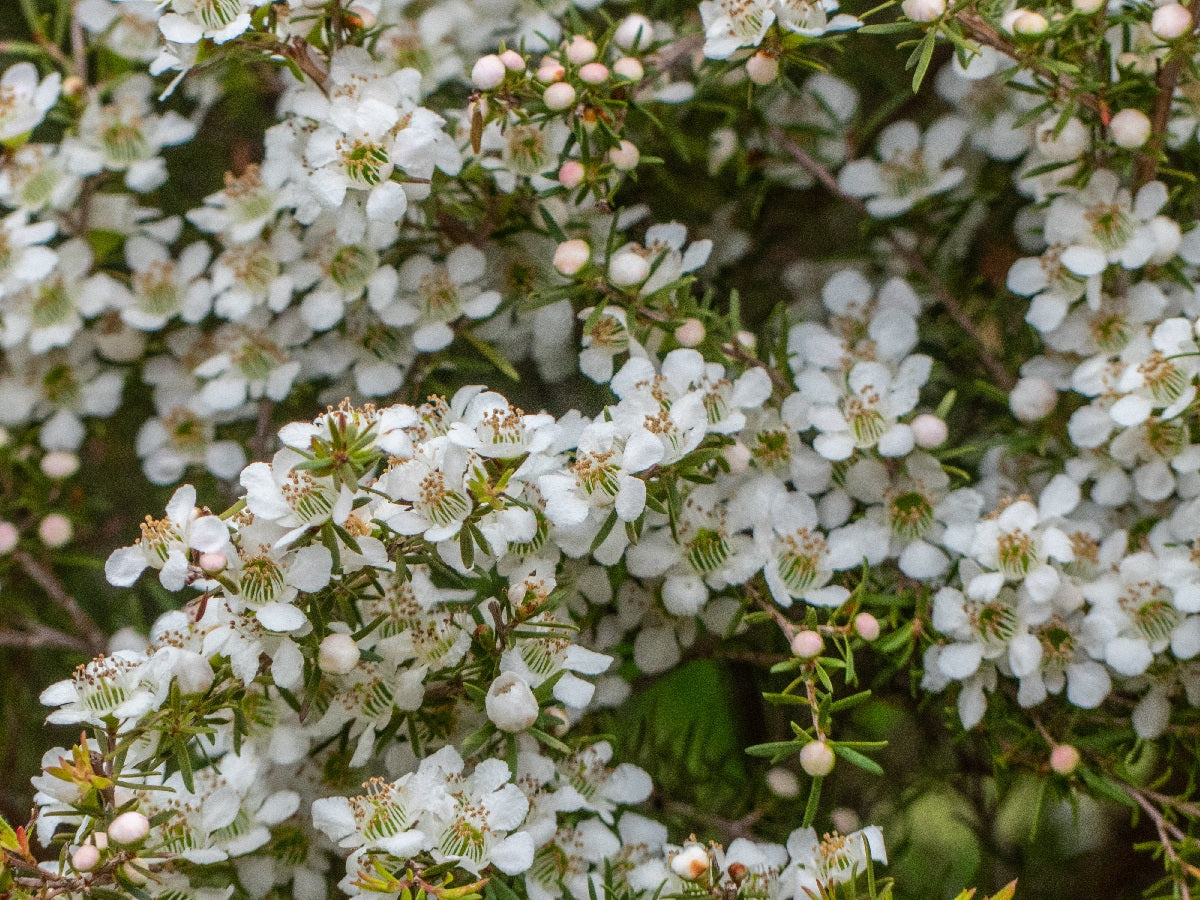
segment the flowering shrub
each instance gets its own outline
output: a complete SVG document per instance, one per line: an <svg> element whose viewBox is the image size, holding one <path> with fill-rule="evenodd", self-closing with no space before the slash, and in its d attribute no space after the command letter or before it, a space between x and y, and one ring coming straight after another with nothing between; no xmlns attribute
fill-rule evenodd
<svg viewBox="0 0 1200 900"><path fill-rule="evenodd" d="M361 895L450 900L788 900L954 896L966 881L1011 896L1190 896L1200 882L1200 756L1200 292L1197 3L1084 0L1018 7L989 0L910 0L840 7L835 0L710 0L684 5L371 0L22 0L0 36L0 604L8 759L41 771L0 799L0 896L182 898ZM46 749L25 699L35 696L65 745Z"/></svg>

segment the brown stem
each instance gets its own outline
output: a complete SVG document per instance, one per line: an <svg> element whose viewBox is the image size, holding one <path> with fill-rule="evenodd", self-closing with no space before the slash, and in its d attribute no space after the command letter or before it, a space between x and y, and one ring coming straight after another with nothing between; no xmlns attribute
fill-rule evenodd
<svg viewBox="0 0 1200 900"><path fill-rule="evenodd" d="M1126 784L1122 786L1125 791L1138 805L1150 819L1154 826L1167 859L1180 870L1180 877L1176 884L1179 889L1182 900L1191 900L1191 894L1187 883L1189 874L1194 877L1200 875L1200 871L1183 860L1176 851L1174 841L1184 841L1187 837L1180 829L1165 819L1164 815L1141 790Z"/></svg>
<svg viewBox="0 0 1200 900"><path fill-rule="evenodd" d="M31 579L41 587L59 609L68 616L79 638L89 651L96 655L103 653L106 648L106 638L102 630L92 618L75 600L55 575L53 571L24 550L18 548L12 552L12 557Z"/></svg>
<svg viewBox="0 0 1200 900"><path fill-rule="evenodd" d="M1172 102L1184 68L1194 49L1190 39L1179 44L1171 50L1156 76L1156 92L1151 119L1151 135L1142 150L1137 154L1134 167L1134 191L1153 179L1157 172L1164 147ZM1194 22L1200 11L1200 0L1193 0L1187 5Z"/></svg>
<svg viewBox="0 0 1200 900"><path fill-rule="evenodd" d="M29 623L19 630L0 630L0 647L8 647L24 649L58 648L71 650L90 655L93 649L85 640L39 623Z"/></svg>
<svg viewBox="0 0 1200 900"><path fill-rule="evenodd" d="M936 276L920 252L909 246L894 233L889 231L886 238L899 257L907 263L910 269L927 281L939 302L953 321L974 341L979 358L997 385L1007 391L1012 389L1017 381L1000 361L987 348L986 340L976 324L959 301L941 279ZM772 126L771 131L773 137L797 162L833 194L865 216L870 216L864 201L845 192L840 186L830 170L797 144L780 127Z"/></svg>

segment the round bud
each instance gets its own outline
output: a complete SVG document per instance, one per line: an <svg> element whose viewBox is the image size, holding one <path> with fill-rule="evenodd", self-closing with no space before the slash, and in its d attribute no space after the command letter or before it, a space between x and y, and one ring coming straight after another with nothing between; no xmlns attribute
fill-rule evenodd
<svg viewBox="0 0 1200 900"><path fill-rule="evenodd" d="M631 57L622 57L613 64L613 71L616 75L630 80L635 82L641 80L644 76L644 68L641 62L635 58Z"/></svg>
<svg viewBox="0 0 1200 900"><path fill-rule="evenodd" d="M373 27L377 24L378 18L374 11L364 5L355 3L350 5L347 11L358 18L361 27L368 29Z"/></svg>
<svg viewBox="0 0 1200 900"><path fill-rule="evenodd" d="M174 677L182 693L186 695L206 693L212 685L214 680L214 675L211 665L206 657L196 652L180 650L176 657L174 665Z"/></svg>
<svg viewBox="0 0 1200 900"><path fill-rule="evenodd" d="M596 85L604 83L609 77L610 73L608 67L599 62L591 62L582 66L579 72L579 76L580 80L587 84Z"/></svg>
<svg viewBox="0 0 1200 900"><path fill-rule="evenodd" d="M539 713L539 704L529 685L518 675L512 672L502 672L492 683L485 698L485 708L488 718L502 731L513 733L524 731L537 720Z"/></svg>
<svg viewBox="0 0 1200 900"><path fill-rule="evenodd" d="M587 242L581 239L572 239L560 243L556 248L553 259L553 265L560 274L570 277L577 273L589 261L591 251Z"/></svg>
<svg viewBox="0 0 1200 900"><path fill-rule="evenodd" d="M554 60L544 60L537 71L536 76L537 80L544 84L550 84L559 81L566 76L565 68L561 64Z"/></svg>
<svg viewBox="0 0 1200 900"><path fill-rule="evenodd" d="M334 632L322 639L318 651L318 666L324 673L341 675L351 672L359 662L360 652L356 643L350 635L338 632Z"/></svg>
<svg viewBox="0 0 1200 900"><path fill-rule="evenodd" d="M48 548L59 548L70 542L73 536L73 527L69 519L59 513L50 513L40 521L37 532L40 539Z"/></svg>
<svg viewBox="0 0 1200 900"><path fill-rule="evenodd" d="M1057 392L1053 386L1043 378L1032 376L1020 379L1010 393L1009 402L1010 408L1016 418L1023 422L1034 422L1046 417L1055 408L1057 401Z"/></svg>
<svg viewBox="0 0 1200 900"><path fill-rule="evenodd" d="M52 451L44 456L40 464L40 468L45 475L54 479L68 478L79 470L80 463L79 458L73 453L66 451Z"/></svg>
<svg viewBox="0 0 1200 900"><path fill-rule="evenodd" d="M547 87L543 95L543 100L548 108L553 111L560 111L568 108L575 102L576 92L573 86L565 82L557 82Z"/></svg>
<svg viewBox="0 0 1200 900"><path fill-rule="evenodd" d="M1106 4L1107 0L1072 0L1072 8L1076 11L1085 14L1091 14L1096 12Z"/></svg>
<svg viewBox="0 0 1200 900"><path fill-rule="evenodd" d="M746 349L752 351L757 347L757 338L755 334L747 330L741 330L736 333L734 337L737 344Z"/></svg>
<svg viewBox="0 0 1200 900"><path fill-rule="evenodd" d="M576 65L580 65L590 62L596 58L598 51L597 45L593 41L582 35L574 35L565 49L565 55L568 61Z"/></svg>
<svg viewBox="0 0 1200 900"><path fill-rule="evenodd" d="M148 818L140 812L134 811L128 811L117 816L109 826L107 832L109 839L114 843L122 845L132 845L140 842L148 836L150 826Z"/></svg>
<svg viewBox="0 0 1200 900"><path fill-rule="evenodd" d="M794 772L781 766L776 766L767 771L765 778L767 786L775 795L785 799L797 798L800 792L799 780Z"/></svg>
<svg viewBox="0 0 1200 900"><path fill-rule="evenodd" d="M761 86L772 84L778 76L780 65L777 57L760 51L750 57L746 63L747 75L752 82Z"/></svg>
<svg viewBox="0 0 1200 900"><path fill-rule="evenodd" d="M0 447L7 446L11 440L11 436L7 429L0 426Z"/></svg>
<svg viewBox="0 0 1200 900"><path fill-rule="evenodd" d="M472 67L471 80L475 88L479 90L491 90L499 86L503 81L508 70L504 63L498 55L490 54L479 58Z"/></svg>
<svg viewBox="0 0 1200 900"><path fill-rule="evenodd" d="M1151 24L1151 31L1159 38L1166 41L1177 39L1189 33L1192 29L1193 19L1187 8L1180 4L1172 2L1157 8L1152 15Z"/></svg>
<svg viewBox="0 0 1200 900"><path fill-rule="evenodd" d="M1077 159L1088 148L1089 136L1087 128L1079 119L1072 117L1059 129L1057 118L1051 118L1039 124L1035 130L1035 141L1042 154L1051 160L1065 162Z"/></svg>
<svg viewBox="0 0 1200 900"><path fill-rule="evenodd" d="M672 871L678 876L686 880L696 880L705 874L709 868L709 860L708 853L702 845L690 841L683 849L670 858L670 864Z"/></svg>
<svg viewBox="0 0 1200 900"><path fill-rule="evenodd" d="M834 751L824 742L817 739L801 747L800 756L801 766L807 774L813 777L823 777L829 775L834 767L835 761Z"/></svg>
<svg viewBox="0 0 1200 900"><path fill-rule="evenodd" d="M516 51L509 49L500 54L499 57L509 71L520 72L525 71L526 65L524 58Z"/></svg>
<svg viewBox="0 0 1200 900"><path fill-rule="evenodd" d="M583 180L586 174L586 170L582 164L575 160L568 160L562 164L557 175L559 182L568 189L572 189L580 184Z"/></svg>
<svg viewBox="0 0 1200 900"><path fill-rule="evenodd" d="M16 526L10 522L0 520L0 555L8 554L17 546L19 539L19 532Z"/></svg>
<svg viewBox="0 0 1200 900"><path fill-rule="evenodd" d="M1050 766L1053 771L1061 775L1069 775L1074 772L1081 760L1080 752L1073 746L1068 744L1060 744L1053 747L1050 756Z"/></svg>
<svg viewBox="0 0 1200 900"><path fill-rule="evenodd" d="M86 83L83 78L77 75L70 75L63 79L61 89L64 95L70 97L77 97L82 95L86 88Z"/></svg>
<svg viewBox="0 0 1200 900"><path fill-rule="evenodd" d="M633 286L642 282L649 276L650 264L644 257L634 251L623 251L616 254L609 264L609 279L615 285L623 287Z"/></svg>
<svg viewBox="0 0 1200 900"><path fill-rule="evenodd" d="M915 443L923 449L931 449L942 445L948 439L948 428L946 422L933 414L921 414L913 419L911 426Z"/></svg>
<svg viewBox="0 0 1200 900"><path fill-rule="evenodd" d="M1034 37L1042 35L1048 28L1048 21L1044 15L1035 11L1024 10L1013 20L1012 29L1015 34L1028 37Z"/></svg>
<svg viewBox="0 0 1200 900"><path fill-rule="evenodd" d="M946 5L945 0L903 0L902 9L905 15L914 22L923 23L933 22L938 19L945 13Z"/></svg>
<svg viewBox="0 0 1200 900"><path fill-rule="evenodd" d="M675 329L674 337L682 347L693 348L697 346L705 339L706 331L703 322L696 318L688 318Z"/></svg>
<svg viewBox="0 0 1200 900"><path fill-rule="evenodd" d="M752 457L751 450L740 440L736 439L734 443L723 448L722 455L729 464L731 473L736 475L745 472L748 468Z"/></svg>
<svg viewBox="0 0 1200 900"><path fill-rule="evenodd" d="M811 659L819 656L824 647L824 642L822 637L818 632L806 629L796 633L791 640L791 649L794 655L803 659Z"/></svg>
<svg viewBox="0 0 1200 900"><path fill-rule="evenodd" d="M864 640L868 642L872 642L880 636L881 630L880 624L876 617L870 613L866 612L860 612L855 616L854 623L855 632Z"/></svg>
<svg viewBox="0 0 1200 900"><path fill-rule="evenodd" d="M224 553L218 552L205 552L200 555L198 559L199 568L204 572L208 574L218 574L226 568L228 561Z"/></svg>
<svg viewBox="0 0 1200 900"><path fill-rule="evenodd" d="M639 14L631 14L620 23L615 31L613 39L617 46L629 51L643 50L649 47L653 40L653 26L649 19Z"/></svg>
<svg viewBox="0 0 1200 900"><path fill-rule="evenodd" d="M611 148L608 152L608 159L618 171L627 172L636 168L640 159L640 153L636 145L627 140L622 140L618 147Z"/></svg>
<svg viewBox="0 0 1200 900"><path fill-rule="evenodd" d="M1136 149L1143 146L1149 138L1152 131L1152 124L1148 116L1139 110L1132 108L1127 108L1116 113L1112 118L1109 124L1110 133L1114 142L1120 147L1126 149Z"/></svg>
<svg viewBox="0 0 1200 900"><path fill-rule="evenodd" d="M79 872L89 872L100 862L100 852L93 844L85 844L77 849L72 856L71 861L72 866Z"/></svg>

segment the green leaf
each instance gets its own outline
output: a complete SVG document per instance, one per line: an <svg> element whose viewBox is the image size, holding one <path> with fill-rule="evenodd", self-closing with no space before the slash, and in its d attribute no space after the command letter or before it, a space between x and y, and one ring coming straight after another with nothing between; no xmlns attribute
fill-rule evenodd
<svg viewBox="0 0 1200 900"><path fill-rule="evenodd" d="M823 778L819 777L813 777L812 783L803 818L801 823L801 827L810 827L815 818L819 805L822 787Z"/></svg>
<svg viewBox="0 0 1200 900"><path fill-rule="evenodd" d="M850 763L874 775L883 776L884 771L878 763L856 750L844 745L832 744L835 753Z"/></svg>
<svg viewBox="0 0 1200 900"><path fill-rule="evenodd" d="M778 741L754 745L746 748L745 752L751 756L772 758L781 755L797 751L801 745L796 741Z"/></svg>
<svg viewBox="0 0 1200 900"><path fill-rule="evenodd" d="M912 89L914 93L918 92L928 69L931 61L935 46L936 31L930 31L926 36L920 50L920 55L913 78Z"/></svg>

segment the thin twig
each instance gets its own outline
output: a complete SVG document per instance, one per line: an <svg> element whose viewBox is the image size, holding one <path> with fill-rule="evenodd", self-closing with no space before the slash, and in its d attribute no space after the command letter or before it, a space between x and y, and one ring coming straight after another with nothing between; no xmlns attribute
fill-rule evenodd
<svg viewBox="0 0 1200 900"><path fill-rule="evenodd" d="M87 654L92 653L92 648L84 639L66 633L40 623L28 623L18 630L0 630L0 647L8 647L26 649L58 648L72 650Z"/></svg>
<svg viewBox="0 0 1200 900"><path fill-rule="evenodd" d="M1197 870L1181 858L1175 848L1173 840L1184 841L1186 836L1180 829L1167 821L1162 813L1143 792L1127 784L1122 784L1123 789L1141 808L1152 821L1167 858L1180 872L1180 877L1176 884L1180 891L1181 900L1191 900L1191 894L1187 882L1187 874L1197 875Z"/></svg>
<svg viewBox="0 0 1200 900"><path fill-rule="evenodd" d="M106 639L102 630L87 612L78 604L51 570L33 557L26 550L18 549L12 552L12 557L31 579L41 587L59 609L69 617L75 630L90 652L99 655L106 649Z"/></svg>
<svg viewBox="0 0 1200 900"><path fill-rule="evenodd" d="M1134 189L1139 188L1155 178L1165 142L1172 102L1183 71L1195 49L1193 44L1189 41L1176 47L1169 53L1166 61L1159 70L1156 77L1156 94L1151 119L1151 135L1137 156L1134 168ZM1200 12L1200 0L1192 0L1188 7L1193 23Z"/></svg>
<svg viewBox="0 0 1200 900"><path fill-rule="evenodd" d="M931 269L921 253L909 246L890 230L885 237L898 255L908 264L909 268L926 280L939 302L953 321L974 340L981 361L998 386L1010 391L1017 381L998 358L989 351L983 334L959 301L945 284ZM871 217L864 201L845 192L829 169L792 140L780 127L772 126L771 131L774 138L795 160L833 194L865 216Z"/></svg>

